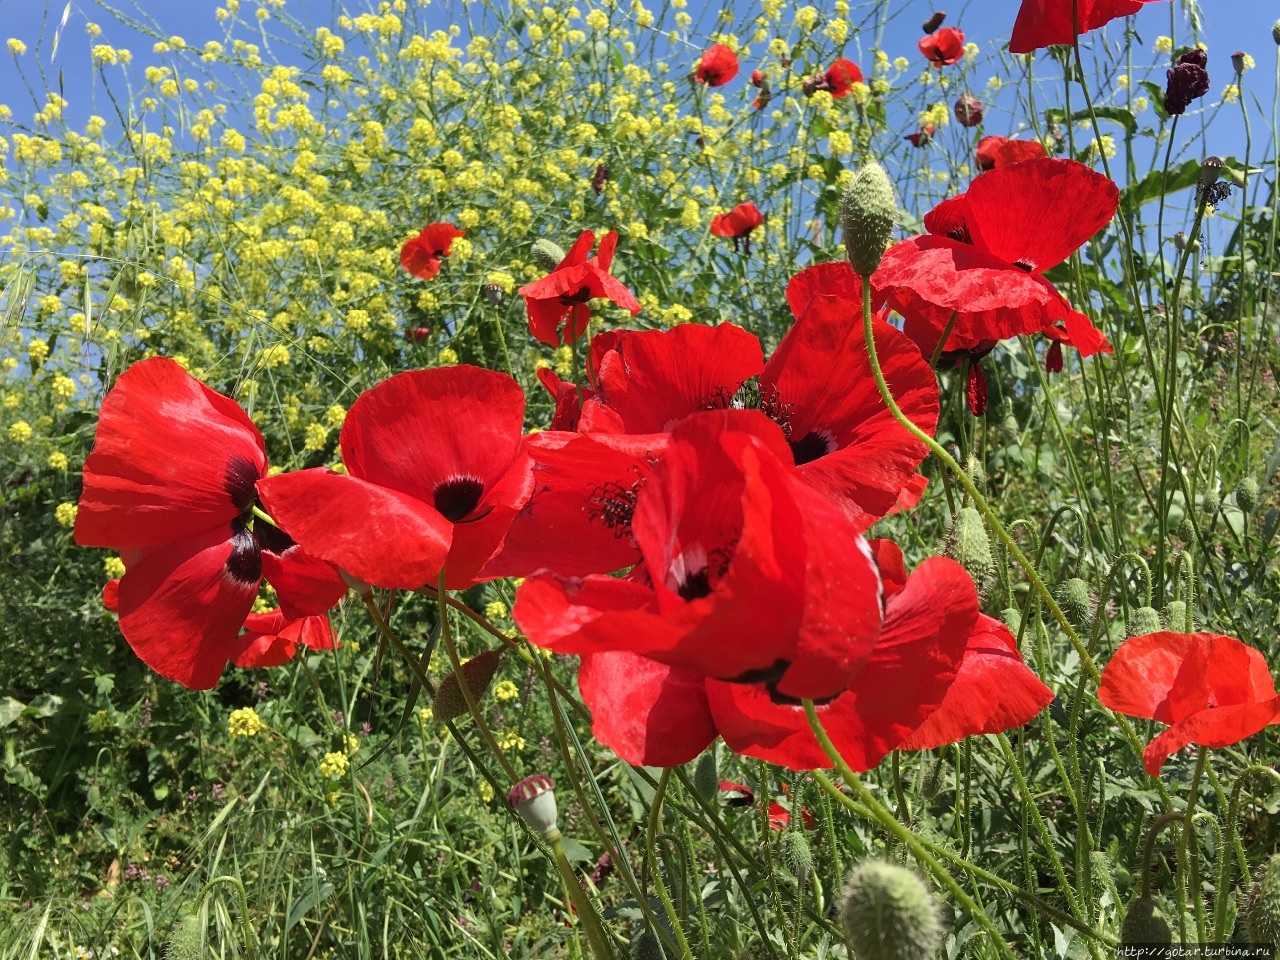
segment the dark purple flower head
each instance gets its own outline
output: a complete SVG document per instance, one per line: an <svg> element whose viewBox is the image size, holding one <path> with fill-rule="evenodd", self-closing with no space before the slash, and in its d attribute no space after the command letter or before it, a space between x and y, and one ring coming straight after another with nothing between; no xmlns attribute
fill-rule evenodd
<svg viewBox="0 0 1280 960"><path fill-rule="evenodd" d="M1164 105L1167 113L1174 116L1183 114L1193 100L1202 97L1209 92L1209 76L1206 69L1207 57L1206 52L1197 48L1181 56L1172 68L1167 71L1167 85Z"/></svg>

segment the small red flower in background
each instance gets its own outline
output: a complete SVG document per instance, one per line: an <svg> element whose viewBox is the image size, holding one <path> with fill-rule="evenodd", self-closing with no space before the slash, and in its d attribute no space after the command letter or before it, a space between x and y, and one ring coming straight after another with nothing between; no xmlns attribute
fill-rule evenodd
<svg viewBox="0 0 1280 960"><path fill-rule="evenodd" d="M256 481L267 474L267 460L262 436L238 404L194 379L174 361L157 357L134 364L119 377L102 404L93 450L86 461L75 534L77 544L118 549L128 571L114 589L104 590L104 602L115 602L122 634L140 659L160 675L193 689L213 688L231 656L264 574L274 585L291 618L326 612L347 590L335 569L298 550L297 545L261 520L250 524Z"/></svg>
<svg viewBox="0 0 1280 960"><path fill-rule="evenodd" d="M992 135L984 137L978 142L975 155L978 170L987 171L1024 160L1047 157L1043 144L1038 141L1017 140L1001 136Z"/></svg>
<svg viewBox="0 0 1280 960"><path fill-rule="evenodd" d="M257 493L275 520L309 552L374 586L412 589L435 583L443 567L448 589L463 589L475 583L478 572L500 544L513 517L529 496L530 478L522 434L525 399L519 385L508 375L467 365L399 373L362 394L349 409L339 438L347 476L319 467L260 480Z"/></svg>
<svg viewBox="0 0 1280 960"><path fill-rule="evenodd" d="M601 240L596 257L588 259L588 255L595 242L595 234L589 230L583 232L560 264L545 277L519 289L518 293L525 298L531 334L538 340L552 347L578 339L585 330L590 319L590 299L605 298L634 315L642 308L628 288L609 273L617 241L617 233L611 230Z"/></svg>
<svg viewBox="0 0 1280 960"><path fill-rule="evenodd" d="M853 84L864 81L864 75L856 63L843 58L836 61L825 71L824 77L825 88L833 98L838 99L845 97L851 92Z"/></svg>
<svg viewBox="0 0 1280 960"><path fill-rule="evenodd" d="M702 56L694 75L696 81L712 87L722 86L733 80L739 70L739 62L735 53L726 45L717 43L711 46Z"/></svg>
<svg viewBox="0 0 1280 960"><path fill-rule="evenodd" d="M418 236L411 239L402 246L400 256L401 265L410 273L422 279L430 279L436 276L441 266L441 258L450 255L452 243L455 239L465 236L465 231L459 229L450 223L441 222L430 224L424 228Z"/></svg>
<svg viewBox="0 0 1280 960"><path fill-rule="evenodd" d="M1098 697L1101 703L1119 714L1155 720L1170 726L1149 743L1143 754L1145 770L1156 777L1170 755L1191 743L1213 748L1232 745L1280 721L1280 702L1264 654L1234 638L1210 633L1183 634L1163 632L1128 639L1123 642L1103 671Z"/></svg>
<svg viewBox="0 0 1280 960"><path fill-rule="evenodd" d="M753 86L759 88L763 87L765 82L765 78L763 73L757 69L752 71L750 81Z"/></svg>
<svg viewBox="0 0 1280 960"><path fill-rule="evenodd" d="M944 27L918 41L918 49L936 68L956 64L964 55L965 34L959 29L952 27Z"/></svg>
<svg viewBox="0 0 1280 960"><path fill-rule="evenodd" d="M740 239L745 242L745 253L750 254L750 234L765 223L765 217L751 201L736 205L731 211L713 217L710 229L711 235L733 238L736 250Z"/></svg>
<svg viewBox="0 0 1280 960"><path fill-rule="evenodd" d="M1147 3L1154 0L1075 0L1069 3L1062 0L1023 0L1014 25L1009 47L1011 53L1027 53L1053 45L1073 45L1077 37L1101 27L1112 20L1137 13Z"/></svg>
<svg viewBox="0 0 1280 960"><path fill-rule="evenodd" d="M912 134L904 136L904 139L912 144L912 146L919 148L926 146L932 141L935 130L934 124L924 125L922 129Z"/></svg>

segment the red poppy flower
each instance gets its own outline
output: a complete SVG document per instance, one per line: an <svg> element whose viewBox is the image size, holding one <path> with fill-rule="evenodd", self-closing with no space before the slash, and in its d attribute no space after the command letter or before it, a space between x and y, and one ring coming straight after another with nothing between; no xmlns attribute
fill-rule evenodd
<svg viewBox="0 0 1280 960"><path fill-rule="evenodd" d="M910 142L913 146L918 148L926 146L931 143L935 129L934 125L928 124L918 131L914 133L904 136L904 140Z"/></svg>
<svg viewBox="0 0 1280 960"><path fill-rule="evenodd" d="M981 138L977 145L975 155L977 167L983 172L1024 160L1047 157L1044 145L1038 141L1012 139L1007 137L991 135Z"/></svg>
<svg viewBox="0 0 1280 960"><path fill-rule="evenodd" d="M1023 0L1013 28L1009 48L1012 53L1028 53L1054 45L1073 45L1077 37L1101 27L1112 20L1136 14L1148 0L1074 0L1074 3L1061 0Z"/></svg>
<svg viewBox="0 0 1280 960"><path fill-rule="evenodd" d="M608 651L583 657L592 662L582 694L593 715L593 735L629 763L669 766L691 761L719 735L737 752L799 770L831 765L812 735L801 707L767 683L714 681L692 671L658 669L643 655ZM967 644L978 615L976 589L958 563L938 557L923 563L894 595L886 598L881 633L858 673L845 690L816 709L842 756L857 770L870 770L889 752L900 747L940 707L961 669ZM961 721L953 718L946 730L957 729ZM840 602L839 595L831 595L822 602Z"/></svg>
<svg viewBox="0 0 1280 960"><path fill-rule="evenodd" d="M952 27L944 27L918 41L918 49L936 68L956 64L964 55L965 35L960 29Z"/></svg>
<svg viewBox="0 0 1280 960"><path fill-rule="evenodd" d="M744 202L726 213L716 215L712 221L710 231L712 235L737 239L746 237L765 222L765 217L752 202Z"/></svg>
<svg viewBox="0 0 1280 960"><path fill-rule="evenodd" d="M696 81L712 87L722 86L733 80L739 70L739 62L735 53L728 46L718 43L711 46L702 56L694 75Z"/></svg>
<svg viewBox="0 0 1280 960"><path fill-rule="evenodd" d="M1270 724L1280 723L1280 702L1264 654L1234 638L1210 633L1182 634L1163 632L1127 639L1104 669L1098 695L1100 702L1117 713L1154 720L1170 725L1144 749L1144 765L1150 776L1157 776L1169 755L1190 744L1213 747L1229 746L1257 733Z"/></svg>
<svg viewBox="0 0 1280 960"><path fill-rule="evenodd" d="M401 266L412 274L422 279L430 279L436 276L441 266L441 258L450 255L452 243L455 239L465 236L465 231L459 229L450 223L441 222L427 225L418 236L411 239L402 246L400 256Z"/></svg>
<svg viewBox="0 0 1280 960"><path fill-rule="evenodd" d="M231 662L241 668L273 667L281 665L292 659L299 645L315 650L328 650L334 647L334 638L327 614L290 620L278 608L260 613L250 613L244 624L244 632L237 640L236 649L230 656Z"/></svg>
<svg viewBox="0 0 1280 960"><path fill-rule="evenodd" d="M826 71L824 76L827 90L833 98L839 99L848 95L852 89L853 84L863 81L864 75L856 63L847 59L842 58L834 62Z"/></svg>
<svg viewBox="0 0 1280 960"><path fill-rule="evenodd" d="M757 69L752 71L750 81L752 85L758 88L764 87L765 79L764 74L759 70Z"/></svg>
<svg viewBox="0 0 1280 960"><path fill-rule="evenodd" d="M617 241L617 234L612 230L602 238L596 257L588 259L588 254L596 241L593 231L584 231L558 266L547 276L519 289L518 293L526 299L531 334L540 341L553 347L576 339L585 331L590 317L589 300L603 297L634 315L640 311L640 304L628 289L609 273Z"/></svg>
<svg viewBox="0 0 1280 960"><path fill-rule="evenodd" d="M735 807L750 806L754 803L754 791L746 785L729 781L720 781L719 790L726 805Z"/></svg>
<svg viewBox="0 0 1280 960"><path fill-rule="evenodd" d="M772 802L767 809L770 828L779 831L787 828L791 822L791 815L789 807L777 802ZM815 817L807 807L802 807L801 816L803 827L807 830L816 829L818 825Z"/></svg>
<svg viewBox="0 0 1280 960"><path fill-rule="evenodd" d="M839 691L874 643L880 619L876 573L855 530L837 508L798 478L779 428L757 411L733 410L693 415L675 425L661 459L651 466L636 495L629 529L644 563L624 579L596 575L580 579L544 572L526 579L517 597L515 618L532 642L563 653L634 652L685 671L726 678L765 681L781 695L823 697Z"/></svg>
<svg viewBox="0 0 1280 960"><path fill-rule="evenodd" d="M918 473L913 475L906 485L900 491L894 506L887 515L892 515L908 511L918 505L928 485L929 481L927 477Z"/></svg>
<svg viewBox="0 0 1280 960"><path fill-rule="evenodd" d="M267 461L262 437L246 413L232 400L206 387L169 359L153 358L134 364L120 376L102 404L93 450L85 463L82 492L75 530L77 544L118 549L128 570L112 593L118 608L121 632L139 657L156 673L196 690L215 686L258 591L264 571L296 614L323 614L347 591L336 571L293 548L297 546L262 522L250 523L255 481L266 474Z"/></svg>
<svg viewBox="0 0 1280 960"><path fill-rule="evenodd" d="M955 315L956 322L945 349L971 348L985 340L998 340L1038 331L1061 322L1073 342L1085 357L1106 347L1106 340L1085 315L1075 310L1041 274L1064 260L1110 221L1119 204L1119 190L1110 180L1075 161L1044 158L999 168L976 178L967 191L936 206L924 219L929 235L912 238L890 247L872 280L876 301L888 304L920 331L929 330L934 344ZM916 339L925 350L928 337L917 332Z"/></svg>
<svg viewBox="0 0 1280 960"><path fill-rule="evenodd" d="M310 553L375 586L411 589L435 583L441 569L446 569L449 590L472 586L481 567L497 549L513 517L528 497L531 480L522 436L524 396L518 384L505 374L465 365L399 373L362 394L349 410L339 439L347 475L320 468L279 475L258 482L258 494L274 519Z"/></svg>

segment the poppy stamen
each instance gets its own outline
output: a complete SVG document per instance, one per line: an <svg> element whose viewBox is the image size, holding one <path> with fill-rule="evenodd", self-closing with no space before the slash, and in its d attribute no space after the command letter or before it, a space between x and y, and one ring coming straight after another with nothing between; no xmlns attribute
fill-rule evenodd
<svg viewBox="0 0 1280 960"><path fill-rule="evenodd" d="M236 455L231 457L227 462L224 473L223 487L236 507L242 512L248 512L254 504L256 497L255 485L260 475L257 468L245 457Z"/></svg>

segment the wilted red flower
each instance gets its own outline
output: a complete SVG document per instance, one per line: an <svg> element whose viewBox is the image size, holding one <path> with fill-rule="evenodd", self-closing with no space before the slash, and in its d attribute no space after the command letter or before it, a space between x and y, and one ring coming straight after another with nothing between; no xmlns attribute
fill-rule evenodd
<svg viewBox="0 0 1280 960"><path fill-rule="evenodd" d="M959 29L952 27L944 27L918 41L918 49L936 68L956 64L964 55L965 34Z"/></svg>
<svg viewBox="0 0 1280 960"><path fill-rule="evenodd" d="M864 75L856 63L847 59L841 58L834 62L824 73L825 87L833 98L839 99L847 96L850 92L854 83L863 82Z"/></svg>
<svg viewBox="0 0 1280 960"><path fill-rule="evenodd" d="M266 573L291 617L324 613L347 591L336 570L302 553L293 542L262 521L251 521L256 481L268 472L263 438L248 416L233 400L206 387L171 360L158 357L140 361L121 374L103 402L93 449L85 464L75 535L77 544L118 549L128 570L115 589L104 593L104 600L117 603L120 630L137 655L158 674L195 690L212 688L235 650L236 639Z"/></svg>
<svg viewBox="0 0 1280 960"><path fill-rule="evenodd" d="M753 109L762 110L771 102L772 94L767 86L762 88L753 102Z"/></svg>
<svg viewBox="0 0 1280 960"><path fill-rule="evenodd" d="M978 125L982 122L984 115L984 107L981 101L969 94L964 94L959 97L954 104L953 111L958 122L965 127L973 127Z"/></svg>
<svg viewBox="0 0 1280 960"><path fill-rule="evenodd" d="M719 214L713 217L710 229L711 235L733 238L736 250L740 239L745 242L745 252L750 255L750 234L756 229L764 224L766 218L752 202L744 202L726 213Z"/></svg>
<svg viewBox="0 0 1280 960"><path fill-rule="evenodd" d="M589 230L583 232L557 267L546 276L519 289L518 293L525 298L531 334L538 340L553 347L576 340L585 330L590 318L590 299L605 298L634 315L642 308L628 288L609 273L617 241L616 231L610 231L601 240L596 257L588 259L588 255L595 242L595 234Z"/></svg>
<svg viewBox="0 0 1280 960"><path fill-rule="evenodd" d="M1061 324L1083 356L1109 349L1104 336L1043 277L1043 272L1060 263L1108 223L1119 205L1119 190L1110 180L1075 161L1043 158L999 168L976 178L967 191L936 206L924 219L929 235L913 237L888 249L872 280L875 299L892 307L906 319L908 332L927 354L955 315L955 326L944 348L972 350L986 340L1000 340Z"/></svg>
<svg viewBox="0 0 1280 960"><path fill-rule="evenodd" d="M1016 19L1009 45L1010 53L1027 53L1053 45L1074 45L1077 37L1098 28L1115 19L1137 13L1148 0L1075 0L1071 3L1060 0L1023 0Z"/></svg>
<svg viewBox="0 0 1280 960"><path fill-rule="evenodd" d="M452 243L455 239L465 236L465 232L446 222L428 224L418 236L411 239L402 246L400 256L401 265L412 274L422 279L430 279L438 274L441 264L441 258L450 255Z"/></svg>
<svg viewBox="0 0 1280 960"><path fill-rule="evenodd" d="M735 53L726 45L718 43L711 46L702 56L694 75L697 82L713 87L718 87L729 83L739 72L739 62Z"/></svg>
<svg viewBox="0 0 1280 960"><path fill-rule="evenodd" d="M905 136L904 139L917 148L927 146L932 140L935 129L934 125L928 124L920 130L916 132Z"/></svg>
<svg viewBox="0 0 1280 960"><path fill-rule="evenodd" d="M975 156L978 170L987 171L1019 161L1047 157L1044 145L1038 141L1019 140L993 135L984 137L978 143Z"/></svg>
<svg viewBox="0 0 1280 960"><path fill-rule="evenodd" d="M1169 755L1192 743L1210 748L1228 746L1255 734L1271 724L1280 722L1280 702L1264 654L1235 638L1209 633L1183 634L1163 632L1130 638L1123 642L1103 671L1098 697L1102 704L1118 713L1157 721L1170 726L1149 743L1142 756L1147 773L1156 777Z"/></svg>
<svg viewBox="0 0 1280 960"><path fill-rule="evenodd" d="M435 583L443 567L449 590L472 586L481 567L497 549L514 515L528 498L531 479L522 434L525 400L519 385L509 375L465 365L399 373L362 394L349 409L339 439L347 475L319 467L260 480L257 491L268 511L306 550L374 586L411 589Z"/></svg>
<svg viewBox="0 0 1280 960"><path fill-rule="evenodd" d="M259 613L250 613L244 624L244 632L237 639L230 657L231 662L241 668L272 667L281 665L292 659L299 645L315 650L331 650L335 643L328 615L311 616L290 620L277 608Z"/></svg>
<svg viewBox="0 0 1280 960"><path fill-rule="evenodd" d="M1183 114L1193 99L1197 99L1209 93L1210 80L1206 69L1207 55L1204 50L1194 49L1179 57L1174 66L1167 71L1167 86L1165 95L1164 106L1167 113L1174 116Z"/></svg>

